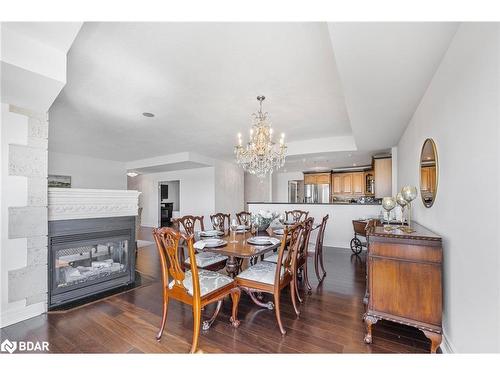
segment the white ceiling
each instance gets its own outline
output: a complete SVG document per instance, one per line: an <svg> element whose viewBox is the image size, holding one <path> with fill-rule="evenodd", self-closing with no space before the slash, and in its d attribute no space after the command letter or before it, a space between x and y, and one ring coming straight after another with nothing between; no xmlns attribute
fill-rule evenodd
<svg viewBox="0 0 500 375"><path fill-rule="evenodd" d="M425 23L407 22L405 23L329 23L329 28L331 40L342 82L353 133L358 149L365 150L390 147L397 144L419 103L446 51L458 27L458 23Z"/></svg>
<svg viewBox="0 0 500 375"><path fill-rule="evenodd" d="M277 134L284 132L288 141L325 137L348 135L351 130L328 33L327 25L323 23L85 23L68 56L68 83L50 111L51 127L49 148L56 151L76 153L117 160L128 161L176 152L195 151L216 158L232 158L237 132L248 133L252 113L258 108L257 95L265 94L264 110L268 111ZM156 113L154 118L143 118L142 112Z"/></svg>
<svg viewBox="0 0 500 375"><path fill-rule="evenodd" d="M50 113L49 149L127 162L161 155L191 151L214 158L231 160L237 132L247 134L250 124L250 116L257 108L256 95L265 94L264 110L269 111L276 133L286 132L287 141L311 146L319 142L303 142L328 137L333 140L352 135L355 145L352 153L336 147L333 142L330 151L315 155L313 149L303 153L311 164L302 165L302 156L289 157L285 169L315 169L323 156L326 168L369 163L373 154L396 145L406 127L433 75L456 30L457 24L446 23L111 23L85 23L68 54L68 83L52 107ZM155 118L144 118L141 112L154 112Z"/></svg>

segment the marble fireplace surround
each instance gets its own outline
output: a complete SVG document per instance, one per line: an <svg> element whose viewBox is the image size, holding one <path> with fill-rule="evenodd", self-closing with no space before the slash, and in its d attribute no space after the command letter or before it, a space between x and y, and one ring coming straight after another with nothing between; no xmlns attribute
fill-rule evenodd
<svg viewBox="0 0 500 375"><path fill-rule="evenodd" d="M53 188L48 188L48 221L77 219L128 216L137 216L138 210L138 198L141 192L133 190L115 190L93 189Z"/></svg>

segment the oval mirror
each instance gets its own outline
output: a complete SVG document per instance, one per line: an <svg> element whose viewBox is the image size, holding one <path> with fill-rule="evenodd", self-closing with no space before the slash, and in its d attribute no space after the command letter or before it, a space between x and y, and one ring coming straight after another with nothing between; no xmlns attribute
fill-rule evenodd
<svg viewBox="0 0 500 375"><path fill-rule="evenodd" d="M422 147L420 159L420 194L425 207L431 207L435 200L437 192L438 180L438 157L436 145L432 139L428 138L425 141Z"/></svg>

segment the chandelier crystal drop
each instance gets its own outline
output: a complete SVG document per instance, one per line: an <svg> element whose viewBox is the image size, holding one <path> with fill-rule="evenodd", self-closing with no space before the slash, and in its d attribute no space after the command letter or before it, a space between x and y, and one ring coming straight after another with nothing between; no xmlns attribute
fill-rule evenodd
<svg viewBox="0 0 500 375"><path fill-rule="evenodd" d="M285 162L286 152L287 147L284 142L284 133L282 133L278 145L273 140L273 130L269 121L267 112L262 113L262 102L266 99L263 95L256 97L260 104L259 112L252 114L252 127L250 130L250 138L248 143L244 147L243 144L241 133L238 134L238 145L234 147L237 163L246 171L257 176L257 177L262 178L283 166Z"/></svg>

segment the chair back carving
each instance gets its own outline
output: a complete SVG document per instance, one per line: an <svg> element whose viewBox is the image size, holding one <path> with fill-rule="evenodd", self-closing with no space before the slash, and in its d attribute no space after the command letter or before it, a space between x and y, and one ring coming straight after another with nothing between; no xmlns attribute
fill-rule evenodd
<svg viewBox="0 0 500 375"><path fill-rule="evenodd" d="M236 216L239 224L242 225L250 226L251 222L251 214L250 212L242 211L243 212L236 213Z"/></svg>
<svg viewBox="0 0 500 375"><path fill-rule="evenodd" d="M197 216L188 215L178 218L172 220L173 225L174 223L174 228L180 231L184 231L186 235L194 235L196 230L196 223L199 223L200 230L204 231L204 216Z"/></svg>
<svg viewBox="0 0 500 375"><path fill-rule="evenodd" d="M221 231L225 231L229 229L230 225L230 214L218 213L217 213L213 215L209 215L212 223L213 229Z"/></svg>
<svg viewBox="0 0 500 375"><path fill-rule="evenodd" d="M275 278L275 286L279 285L281 280L286 274L293 275L293 271L295 267L295 263L297 259L297 255L304 233L305 223L298 223L294 225L285 227L284 233L280 247L278 251L278 257ZM281 276L281 271L282 267L284 270L283 276ZM285 252L286 248L289 250Z"/></svg>
<svg viewBox="0 0 500 375"><path fill-rule="evenodd" d="M153 236L155 240L160 257L162 280L165 292L175 294L180 294L191 298L183 284L185 277L185 273L182 267L182 261L179 256L179 243L182 238L187 245L189 255L191 263L191 270L193 286L193 298L200 298L200 290L198 272L193 244L193 235L186 235L172 228L166 227L153 229ZM174 282L171 288L169 286L171 278Z"/></svg>
<svg viewBox="0 0 500 375"><path fill-rule="evenodd" d="M307 219L309 212L300 210L292 210L290 211L285 211L286 221L290 220L290 219L297 223Z"/></svg>
<svg viewBox="0 0 500 375"><path fill-rule="evenodd" d="M297 256L298 259L307 259L307 255L310 236L314 222L314 218L312 217L308 217L304 222L304 232L301 239L301 243L299 244Z"/></svg>
<svg viewBox="0 0 500 375"><path fill-rule="evenodd" d="M324 231L325 233L326 224L329 218L329 215L327 215L323 217L322 222L318 230L318 234L316 242L316 248L315 246L316 251L317 251L323 247Z"/></svg>

